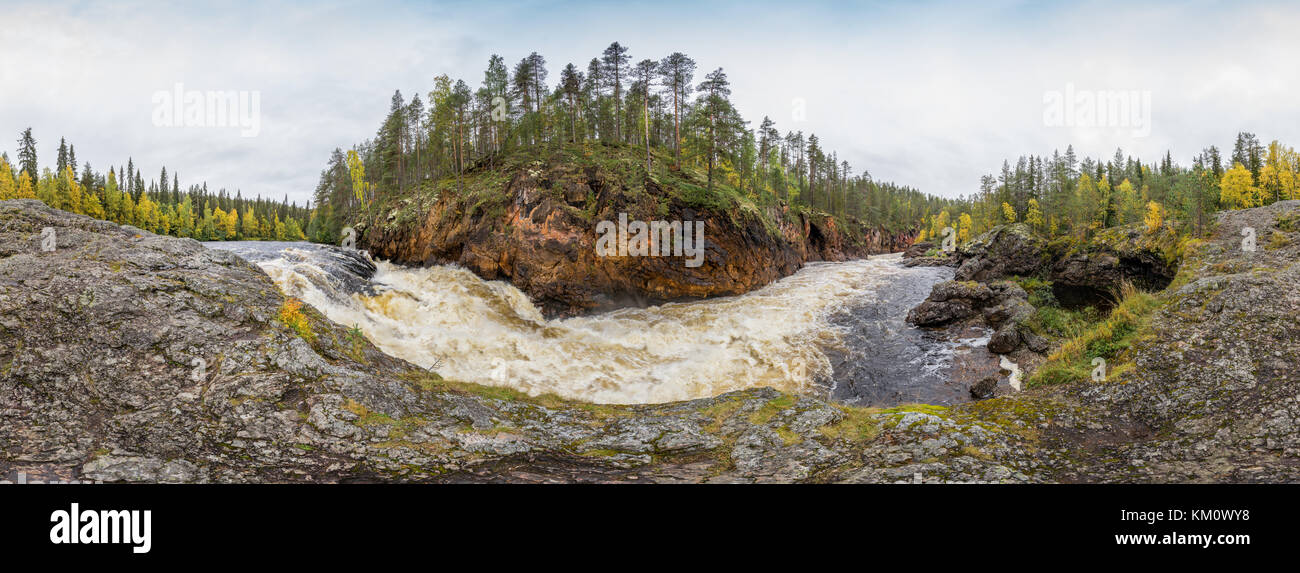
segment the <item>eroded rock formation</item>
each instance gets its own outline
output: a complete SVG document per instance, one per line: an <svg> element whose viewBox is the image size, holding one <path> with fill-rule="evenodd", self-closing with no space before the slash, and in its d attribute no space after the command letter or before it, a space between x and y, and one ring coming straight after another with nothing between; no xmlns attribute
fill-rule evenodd
<svg viewBox="0 0 1300 573"><path fill-rule="evenodd" d="M581 165L566 157L547 163L536 161L517 167L484 168L467 176L472 191L418 195L394 201L374 221L362 226L361 245L377 257L414 265L456 263L487 279L507 280L525 292L550 316L683 299L742 294L796 272L807 261L838 261L900 250L910 244L912 234L882 232L850 219L851 230L826 215L797 212L784 203L759 209L736 202L711 204L677 189L703 182L640 180L619 170L637 168L622 163ZM698 221L704 224L703 264L691 268L681 256L598 256L596 225L602 221L617 222L622 213L631 221Z"/></svg>

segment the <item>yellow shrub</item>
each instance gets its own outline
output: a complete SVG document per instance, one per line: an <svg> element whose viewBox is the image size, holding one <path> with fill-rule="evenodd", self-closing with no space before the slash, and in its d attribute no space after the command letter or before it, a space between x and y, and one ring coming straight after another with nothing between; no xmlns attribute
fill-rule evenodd
<svg viewBox="0 0 1300 573"><path fill-rule="evenodd" d="M278 316L279 320L301 337L309 341L314 340L314 335L311 329L310 323L305 315L301 312L302 301L293 297L289 297L285 302L280 309Z"/></svg>

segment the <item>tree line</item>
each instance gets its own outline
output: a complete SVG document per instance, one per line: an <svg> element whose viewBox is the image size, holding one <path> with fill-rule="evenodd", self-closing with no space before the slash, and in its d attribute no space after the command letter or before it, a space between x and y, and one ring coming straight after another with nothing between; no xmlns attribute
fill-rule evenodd
<svg viewBox="0 0 1300 573"><path fill-rule="evenodd" d="M1170 151L1157 161L1147 163L1117 150L1111 159L1078 158L1072 146L1048 156L1020 156L1014 166L1004 160L1000 173L983 175L977 192L959 199L958 204L926 214L922 238L938 238L945 227L953 227L959 243L1003 223L1023 222L1047 237L1071 235L1085 240L1102 229L1142 222L1153 232L1168 224L1187 236L1206 233L1210 215L1219 210L1263 206L1280 200L1300 199L1300 158L1294 149L1275 140L1265 147L1253 133L1243 132L1238 134L1228 158L1215 146L1207 147L1195 156L1190 166L1175 164Z"/></svg>
<svg viewBox="0 0 1300 573"><path fill-rule="evenodd" d="M317 206L306 233L315 240L329 242L376 197L418 189L461 176L470 168L491 166L505 151L598 143L644 147L647 174L652 170L656 148L670 154L673 168L693 167L706 173L710 192L720 184L748 195L759 205L779 202L857 218L875 226L895 229L916 228L922 216L946 207L952 200L927 195L912 188L874 180L866 169L857 171L835 152L827 149L816 134L794 131L781 132L769 116L752 128L731 103L731 83L722 67L697 76L697 61L678 51L658 59L634 60L627 47L615 41L583 68L569 62L553 81L544 56L534 51L510 67L500 55L491 55L478 87L444 74L436 77L423 99L418 92L407 100L399 89L392 95L388 114L373 137L345 151L336 148L322 174L312 202Z"/></svg>
<svg viewBox="0 0 1300 573"><path fill-rule="evenodd" d="M121 224L129 224L153 233L202 240L306 240L303 224L310 216L310 206L301 207L285 199L278 202L260 197L244 198L238 189L232 197L224 187L212 193L205 182L182 188L178 174L163 166L158 176L148 180L129 157L126 166L110 167L107 173L95 171L88 162L78 167L75 147L61 138L55 165L38 165L37 145L30 127L19 135L16 163L12 163L7 153L0 153L0 200L25 198L38 199L51 207Z"/></svg>

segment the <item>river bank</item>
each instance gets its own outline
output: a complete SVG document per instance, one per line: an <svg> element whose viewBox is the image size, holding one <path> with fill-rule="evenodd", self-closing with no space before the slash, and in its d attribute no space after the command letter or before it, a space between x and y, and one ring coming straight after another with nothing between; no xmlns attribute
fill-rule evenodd
<svg viewBox="0 0 1300 573"><path fill-rule="evenodd" d="M704 399L639 406L604 405L443 379L424 368L388 355L308 305L293 307L265 272L234 255L205 248L195 241L161 237L20 200L0 202L0 419L0 471L107 481L256 482L419 481L998 482L1285 482L1298 480L1300 368L1300 297L1294 286L1300 278L1300 201L1220 214L1214 236L1191 248L1135 349L1134 367L1113 381L1063 383L953 407L858 408L768 389L738 391ZM1251 254L1239 249L1244 225L1282 238ZM41 250L41 232L52 226L60 239L53 253Z"/></svg>

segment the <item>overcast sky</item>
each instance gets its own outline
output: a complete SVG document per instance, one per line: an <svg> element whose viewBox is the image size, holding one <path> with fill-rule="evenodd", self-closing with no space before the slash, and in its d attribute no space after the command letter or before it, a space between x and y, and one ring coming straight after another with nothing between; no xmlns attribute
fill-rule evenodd
<svg viewBox="0 0 1300 573"><path fill-rule="evenodd" d="M1253 131L1263 140L1300 144L1300 11L1296 3L1193 2L1096 2L1062 6L1025 2L667 2L262 2L204 4L43 2L3 3L0 39L0 148L14 157L18 132L29 125L38 139L40 164L52 165L60 136L75 144L79 161L102 171L131 157L148 174L165 164L185 185L205 179L211 187L305 202L330 152L374 135L394 92L427 94L435 75L446 73L477 87L490 54L499 53L511 65L535 49L547 59L552 84L568 61L582 67L615 39L629 47L633 62L681 51L698 60L699 74L723 66L733 84L733 99L752 127L769 114L781 129L814 132L857 171L951 197L976 191L980 176L1023 153L1045 154L1072 143L1081 155L1111 157L1117 146L1150 162L1169 149L1181 163L1209 144L1230 148L1236 131ZM238 128L155 126L156 91L171 91L178 82L187 90L257 91L260 98L260 132L243 138ZM1078 97L1136 92L1135 119L1149 122L1149 130L1121 126L1109 115L1071 127L1044 114L1068 88ZM795 122L796 101L803 101L806 118Z"/></svg>

